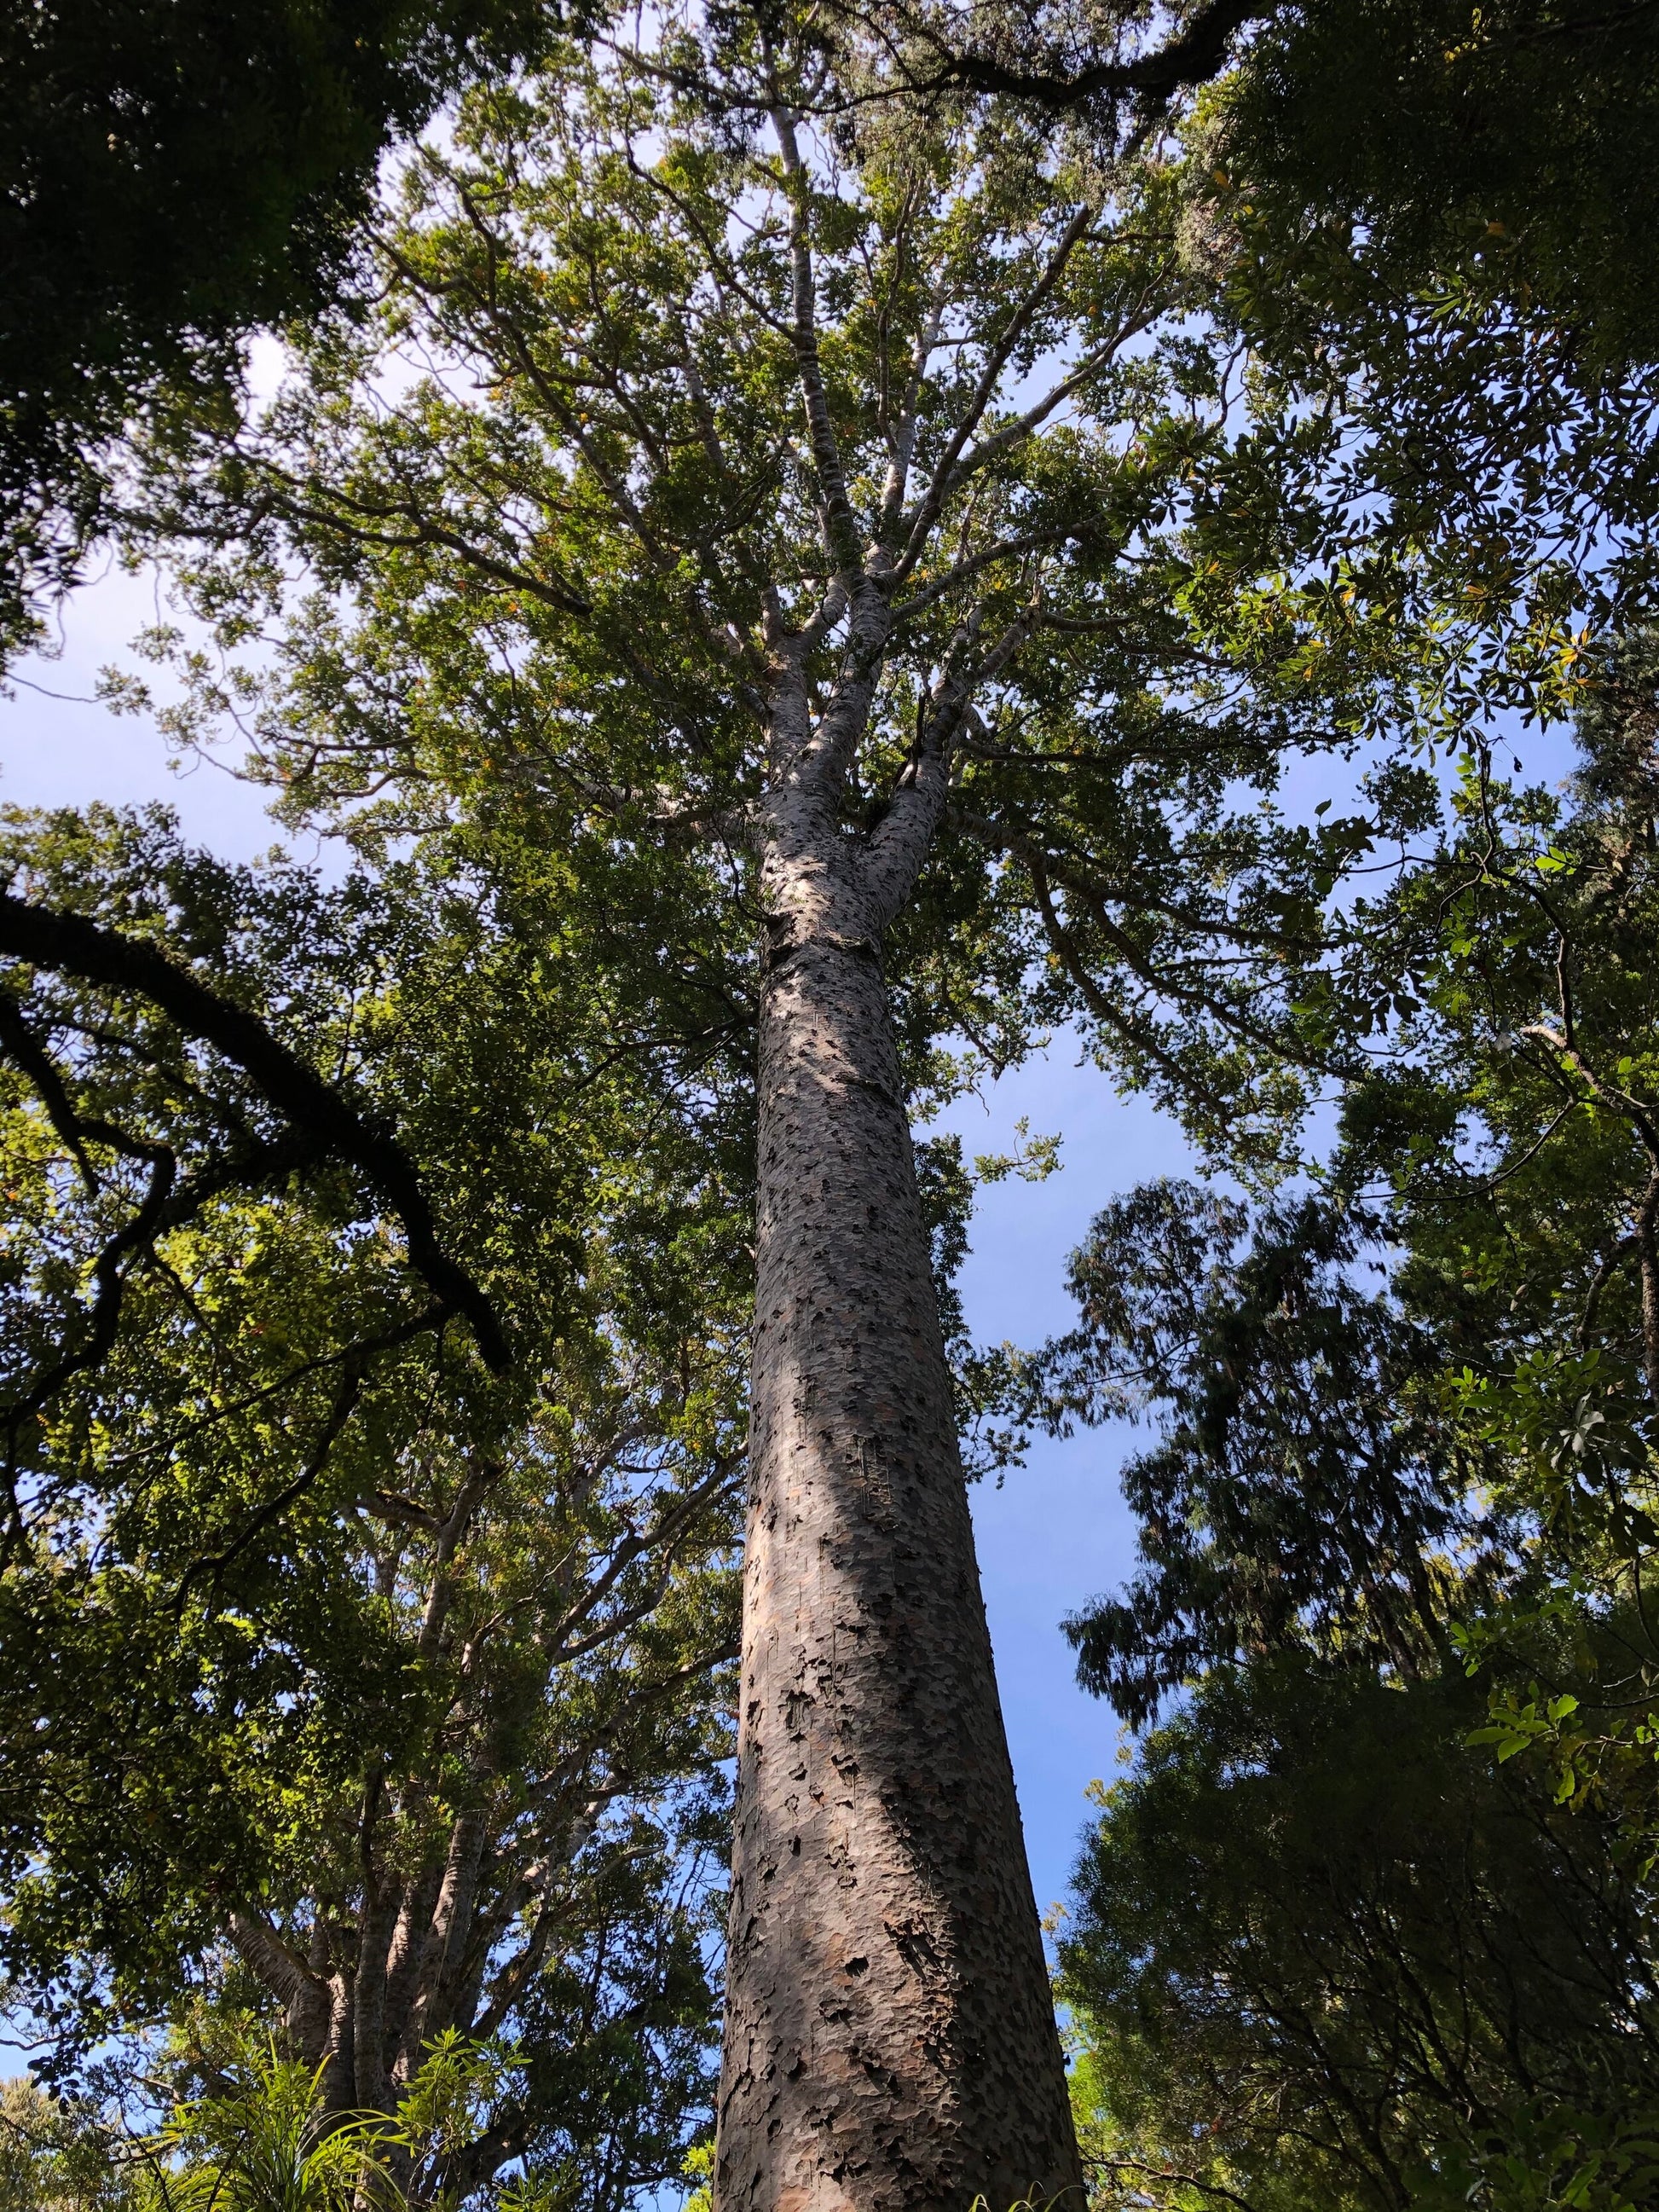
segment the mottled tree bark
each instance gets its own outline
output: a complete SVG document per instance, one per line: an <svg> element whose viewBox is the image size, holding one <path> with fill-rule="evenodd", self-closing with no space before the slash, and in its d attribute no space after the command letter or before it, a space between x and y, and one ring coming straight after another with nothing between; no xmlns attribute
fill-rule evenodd
<svg viewBox="0 0 1659 2212"><path fill-rule="evenodd" d="M1025 2195L1082 2191L1063 2070L994 1674L879 939L896 895L878 853L835 826L832 708L810 734L799 692L785 680L763 881L769 930L759 1048L758 1274L738 1778L716 2180L718 2212L891 2212L966 2207L981 2192L998 2212Z"/></svg>

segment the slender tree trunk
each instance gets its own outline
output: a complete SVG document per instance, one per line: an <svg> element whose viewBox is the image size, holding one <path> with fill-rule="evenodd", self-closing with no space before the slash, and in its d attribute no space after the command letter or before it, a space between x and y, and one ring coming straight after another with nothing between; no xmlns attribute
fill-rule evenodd
<svg viewBox="0 0 1659 2212"><path fill-rule="evenodd" d="M1641 1279L1643 1365L1650 1404L1659 1412L1659 1162L1650 1169L1649 1180L1635 1216L1634 1231Z"/></svg>
<svg viewBox="0 0 1659 2212"><path fill-rule="evenodd" d="M387 1965L398 1921L402 1893L388 1881L382 1892L368 1887L362 1911L358 1967L354 1984L353 2021L354 2096L359 2107L381 2111L391 2109L391 2088L387 2063L386 2005Z"/></svg>
<svg viewBox="0 0 1659 2212"><path fill-rule="evenodd" d="M977 2194L1000 2212L1028 2193L1083 2192L1063 2070L995 1685L890 1015L877 939L880 919L849 841L834 833L770 870L771 927L760 1033L758 1269L739 1763L716 2181L719 2212L892 2212L967 2207Z"/></svg>

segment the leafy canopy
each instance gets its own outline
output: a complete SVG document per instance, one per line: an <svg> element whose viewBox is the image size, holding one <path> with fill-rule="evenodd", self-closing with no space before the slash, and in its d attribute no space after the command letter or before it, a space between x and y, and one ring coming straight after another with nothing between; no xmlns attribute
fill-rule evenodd
<svg viewBox="0 0 1659 2212"><path fill-rule="evenodd" d="M889 966L915 1081L949 1087L941 1045L969 1040L978 1066L1006 1065L1049 1020L1076 1020L1101 1057L1258 1159L1273 1158L1300 1094L1284 1066L1298 978L1318 958L1318 906L1355 850L1352 823L1291 829L1266 803L1287 753L1347 743L1360 724L1343 676L1314 690L1270 650L1212 648L1193 623L1194 474L1228 439L1229 389L1187 320L1205 289L1182 252L1170 172L1097 170L1086 143L971 100L927 113L875 98L828 128L809 122L828 85L876 88L871 53L744 15L702 24L668 15L464 102L453 140L422 155L380 241L387 296L375 321L319 333L273 409L152 486L157 526L208 544L180 579L187 605L216 627L224 663L160 634L195 687L173 726L201 740L234 708L293 813L349 817L370 837L466 817L561 846L586 880L614 885L618 994L645 1025L665 963L733 1006L753 1001L755 833L778 639L804 638L810 720L860 709L838 807L845 835L872 842L942 775L951 794L918 892L889 933ZM889 611L872 658L853 596Z"/></svg>
<svg viewBox="0 0 1659 2212"><path fill-rule="evenodd" d="M0 70L8 88L8 127L0 156L0 262L7 270L0 337L0 647L32 635L34 590L68 583L108 490L99 451L173 380L213 380L249 330L315 310L344 284L386 148L419 130L459 79L537 33L543 9L489 0L334 0L249 5L246 0L40 0L9 9L0 27Z"/></svg>
<svg viewBox="0 0 1659 2212"><path fill-rule="evenodd" d="M409 862L327 890L292 865L233 870L184 849L164 817L13 817L5 858L36 914L82 918L131 945L162 939L175 975L192 964L397 1145L431 1198L441 1239L488 1288L514 1356L498 1374L411 1266L401 1222L337 1156L289 1144L248 1072L127 982L12 964L5 1094L7 1389L33 1410L11 1429L13 1504L0 1595L6 1634L3 1945L13 2001L30 2003L68 2071L103 2034L175 2016L193 1989L278 2023L301 2049L369 1979L389 1894L426 1941L439 1917L465 1972L408 1985L356 2039L358 2074L327 2082L330 2109L390 2106L441 2033L528 2048L451 2164L471 2189L514 2158L579 2174L604 2203L675 2171L707 2097L706 1853L726 1746L720 1670L732 1652L744 1334L746 1099L705 1041L684 1055L618 1052L557 859L490 875L459 841L434 873ZM472 1866L465 1905L440 1879L459 1836Z"/></svg>

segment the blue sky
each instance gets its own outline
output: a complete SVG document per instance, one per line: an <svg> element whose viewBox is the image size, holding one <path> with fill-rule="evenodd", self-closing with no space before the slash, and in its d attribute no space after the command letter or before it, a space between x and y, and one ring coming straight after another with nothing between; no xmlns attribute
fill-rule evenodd
<svg viewBox="0 0 1659 2212"><path fill-rule="evenodd" d="M1042 1911L1062 1897L1087 1808L1082 1793L1089 1780L1112 1773L1120 1729L1109 1708L1079 1690L1061 1618L1125 1577L1133 1550L1133 1528L1117 1488L1116 1470L1134 1432L1115 1425L1063 1440L1039 1440L999 1488L987 1480L973 1493L983 1583L1037 1901ZM983 1189L962 1281L969 1322L979 1340L1035 1344L1076 1318L1064 1284L1066 1259L1107 1200L1152 1176L1183 1171L1189 1156L1176 1128L1142 1099L1121 1100L1094 1066L1075 1066L1075 1048L1060 1039L1042 1059L1004 1078L981 1105L962 1104L948 1117L970 1152L1011 1146L1013 1122L1028 1116L1033 1133L1063 1135L1060 1170L1036 1186L1011 1181Z"/></svg>

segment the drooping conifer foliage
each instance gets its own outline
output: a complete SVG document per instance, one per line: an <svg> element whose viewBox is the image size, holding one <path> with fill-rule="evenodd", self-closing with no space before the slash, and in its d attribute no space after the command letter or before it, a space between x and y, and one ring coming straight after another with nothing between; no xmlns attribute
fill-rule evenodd
<svg viewBox="0 0 1659 2212"><path fill-rule="evenodd" d="M1348 1095L1326 1197L1262 1216L1241 1257L1242 1209L1187 1204L1138 1264L1125 1232L1170 1211L1168 1190L1146 1191L1104 1217L1076 1266L1083 1326L1050 1354L1055 1385L1078 1406L1166 1406L1164 1439L1128 1470L1145 1564L1133 1585L1072 1624L1088 1679L1148 1735L1080 1867L1080 1914L1066 1948L1068 1987L1095 2028L1093 2144L1111 2194L1188 2205L1222 2185L1253 2202L1624 2205L1651 2189L1659 2024L1653 2016L1654 1517L1652 994L1645 949L1653 889L1653 662L1645 635L1609 656L1580 717L1580 769L1566 796L1503 779L1483 746L1468 757L1447 839L1356 917L1348 972L1413 994L1393 1054ZM1365 1253L1387 1281L1364 1291L1352 1264ZM1206 2113L1203 2156L1183 2147Z"/></svg>

